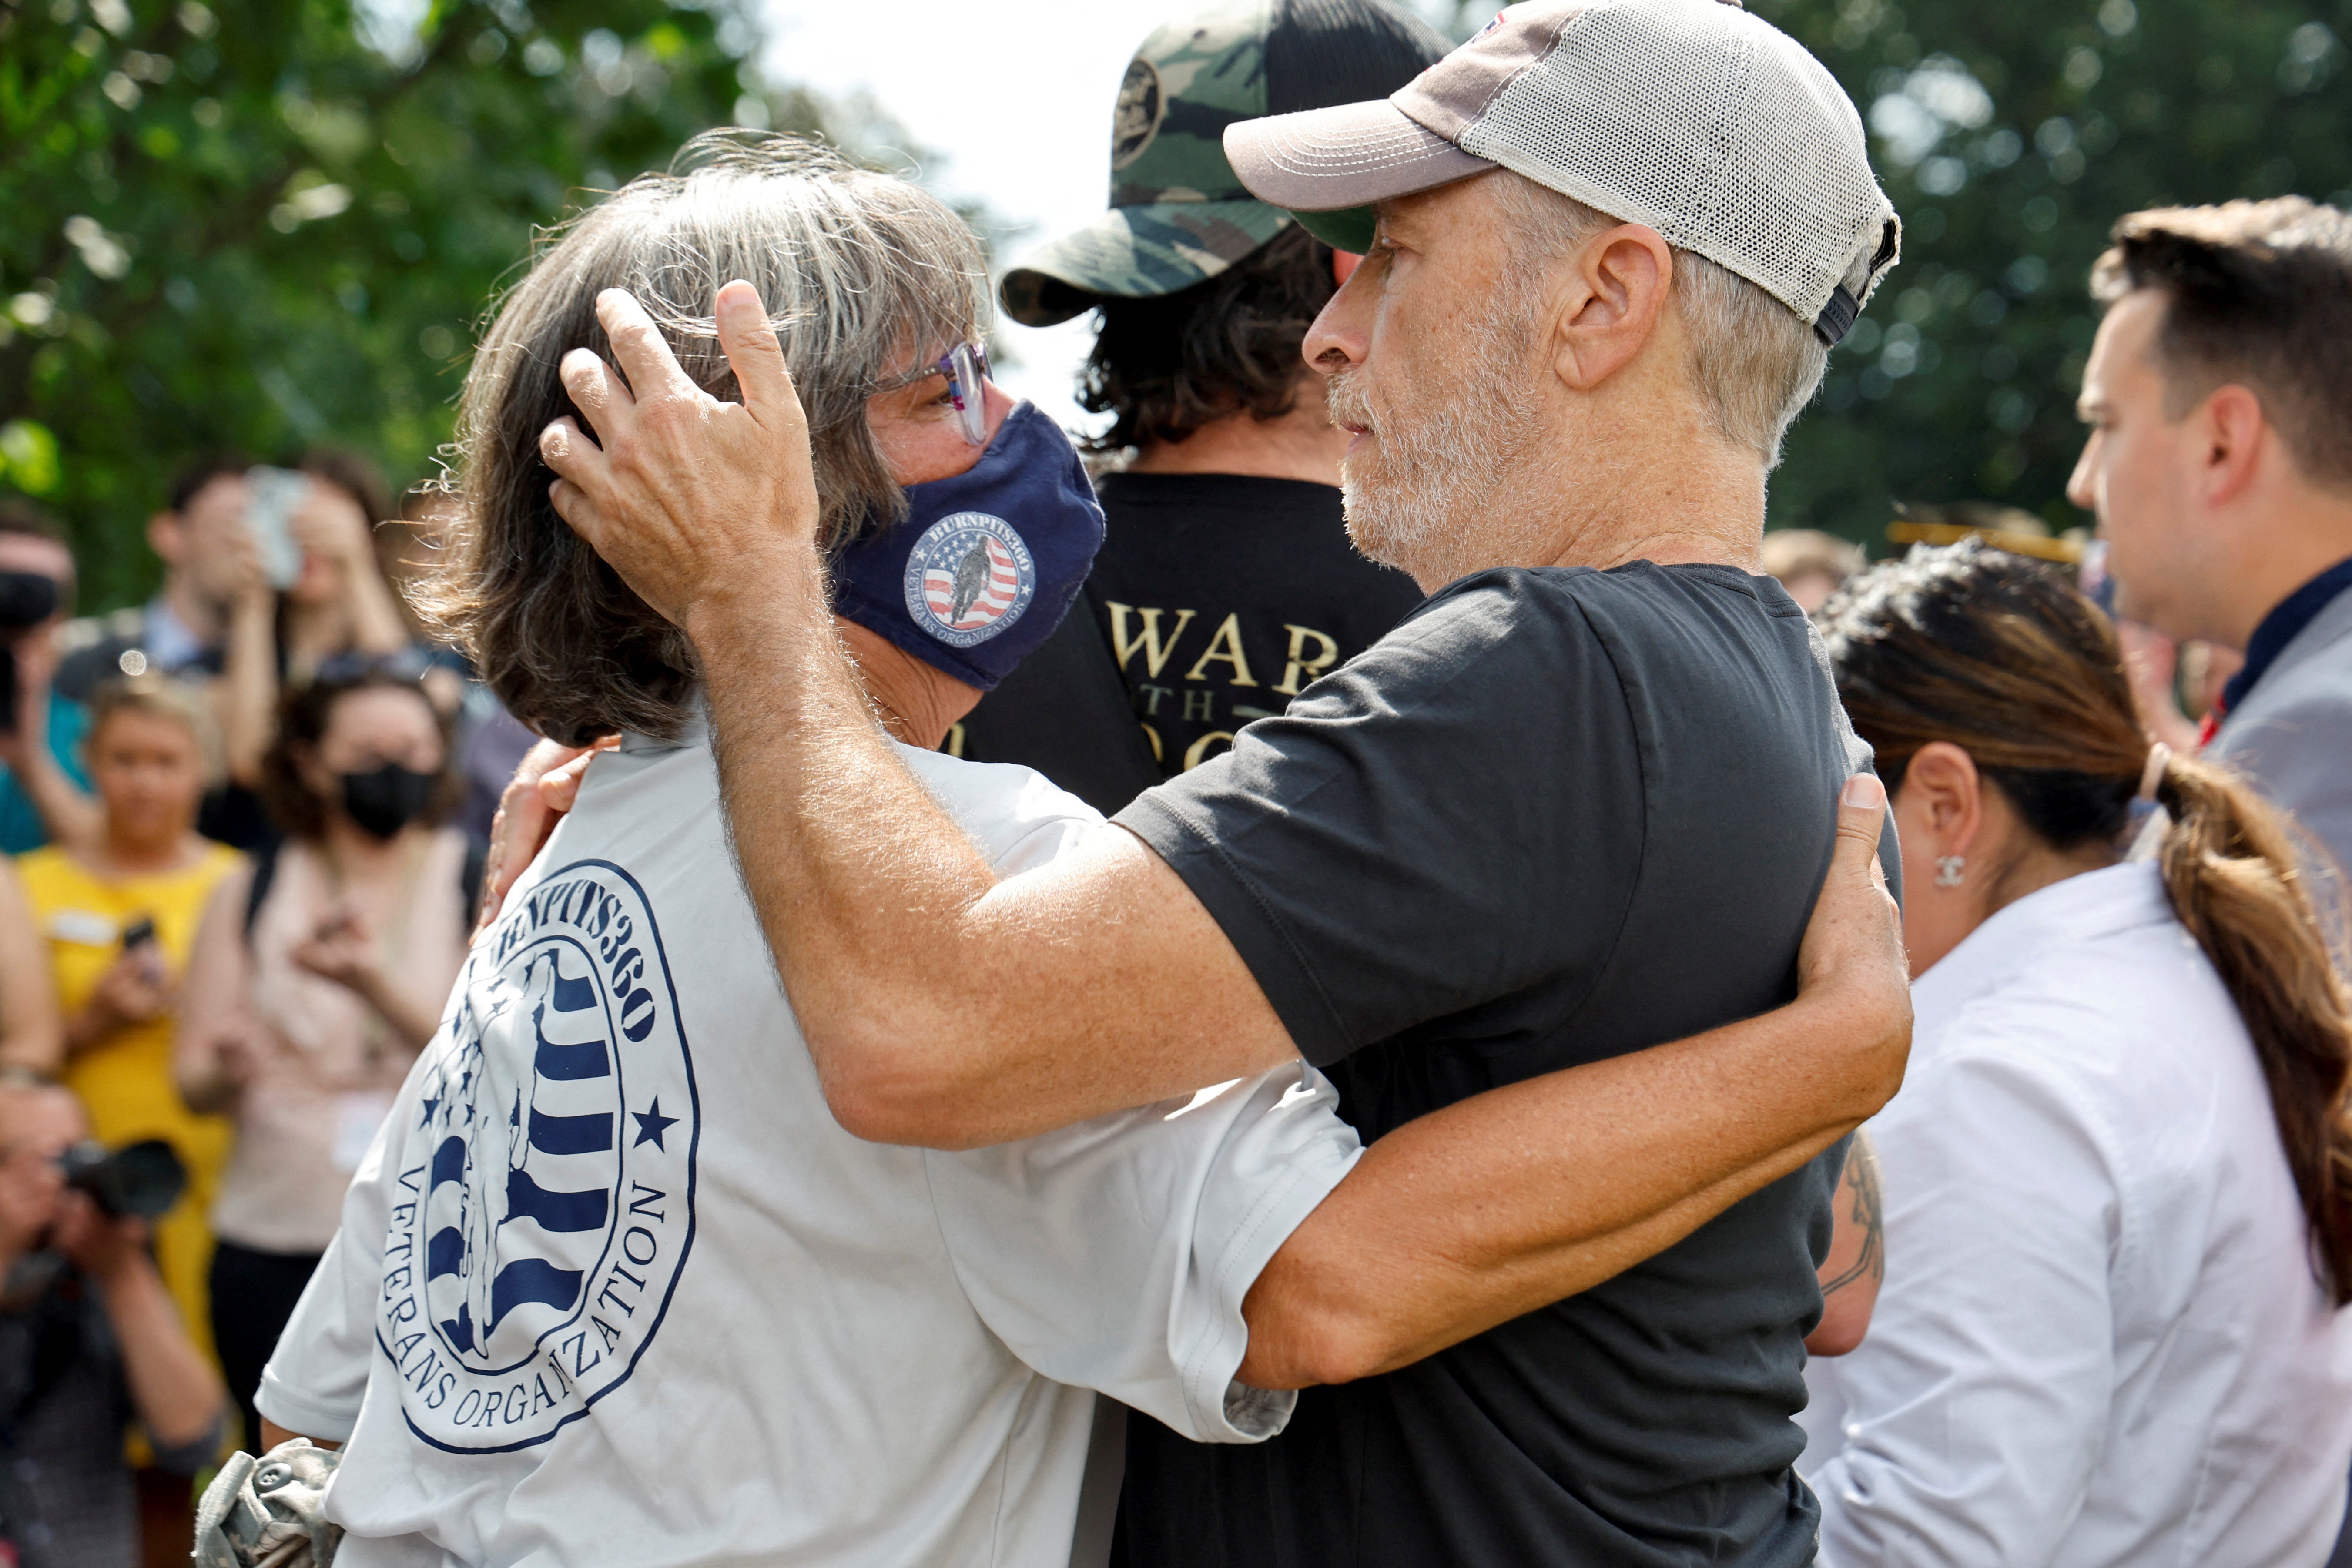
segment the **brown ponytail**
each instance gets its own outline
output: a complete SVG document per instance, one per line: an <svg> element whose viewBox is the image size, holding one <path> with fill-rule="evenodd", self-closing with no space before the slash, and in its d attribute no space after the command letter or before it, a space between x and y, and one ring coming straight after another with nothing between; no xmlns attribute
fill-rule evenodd
<svg viewBox="0 0 2352 1568"><path fill-rule="evenodd" d="M1942 740L1965 749L2032 832L2056 850L2120 841L2148 766L2149 744L2137 720L2113 627L2095 607L2045 567L1969 542L1885 563L1853 582L1822 614L1840 693L1891 792L1921 746ZM2161 764L2155 797L2171 819L2159 838L2157 859L2174 912L2207 953L2243 1018L2266 1081L2282 1142L2310 1226L2315 1274L2336 1305L2352 1300L2352 1121L2347 1118L2347 1079L2352 1079L2352 1001L2332 948L2336 879L2324 855L2239 777L2213 763L2176 755Z"/></svg>
<svg viewBox="0 0 2352 1568"><path fill-rule="evenodd" d="M2311 1226L2320 1279L2338 1306L2352 1299L2352 1132L2347 1126L2347 1037L2352 1037L2352 1004L2323 930L2305 866L2325 864L2323 853L2293 828L2291 820L2230 772L2210 763L2176 756L2165 764L2156 796L2171 819L2158 844L2158 859L2174 910L2210 959L2246 1023L2267 1083L2283 1142Z"/></svg>

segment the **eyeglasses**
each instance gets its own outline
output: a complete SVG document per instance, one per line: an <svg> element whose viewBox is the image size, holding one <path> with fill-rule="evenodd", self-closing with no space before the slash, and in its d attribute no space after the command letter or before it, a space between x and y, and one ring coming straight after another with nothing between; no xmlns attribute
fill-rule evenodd
<svg viewBox="0 0 2352 1568"><path fill-rule="evenodd" d="M962 435L973 446L985 446L988 438L985 383L991 370L985 348L974 342L960 344L934 363L934 372L946 377Z"/></svg>
<svg viewBox="0 0 2352 1568"><path fill-rule="evenodd" d="M955 347L929 365L893 379L872 384L873 395L919 384L937 375L946 379L961 435L972 445L985 447L989 437L985 383L991 369L986 349L978 342L967 342Z"/></svg>

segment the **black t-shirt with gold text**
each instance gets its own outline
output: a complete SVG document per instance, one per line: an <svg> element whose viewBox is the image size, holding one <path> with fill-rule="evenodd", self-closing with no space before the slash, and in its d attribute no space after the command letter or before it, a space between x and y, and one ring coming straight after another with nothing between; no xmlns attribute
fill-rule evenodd
<svg viewBox="0 0 2352 1568"><path fill-rule="evenodd" d="M1360 556L1346 536L1338 489L1316 483L1245 476L1125 474L1108 475L1097 486L1107 520L1106 542L1068 624L973 710L947 748L974 761L1024 763L1108 813L1143 788L1224 752L1246 723L1281 713L1293 696L1371 646L1423 599L1411 578ZM1113 717L1121 699L1135 728L1128 731Z"/></svg>
<svg viewBox="0 0 2352 1568"><path fill-rule="evenodd" d="M1799 948L1835 840L1837 791L1869 755L1847 725L1817 637L1780 584L1727 565L1633 563L1612 569L1491 569L1444 587L1388 637L1214 761L1147 792L1117 816L1181 878L1239 952L1305 1058L1325 1068L1365 1142L1483 1091L1688 1037L1770 1010L1795 995ZM1843 1148L1834 1148L1603 1284L1491 1329L1399 1371L1304 1392L1284 1433L1260 1445L1196 1445L1142 1415L1129 1419L1119 1543L1125 1568L1798 1568L1813 1562L1820 1510L1791 1468L1802 1448L1804 1337L1815 1327Z"/></svg>

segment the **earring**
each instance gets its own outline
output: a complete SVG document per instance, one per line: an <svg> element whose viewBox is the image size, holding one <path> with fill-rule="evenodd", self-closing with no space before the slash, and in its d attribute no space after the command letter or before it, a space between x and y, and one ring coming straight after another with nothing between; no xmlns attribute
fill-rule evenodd
<svg viewBox="0 0 2352 1568"><path fill-rule="evenodd" d="M1935 882L1937 887L1957 888L1964 883L1966 860L1963 856L1950 855L1937 858Z"/></svg>

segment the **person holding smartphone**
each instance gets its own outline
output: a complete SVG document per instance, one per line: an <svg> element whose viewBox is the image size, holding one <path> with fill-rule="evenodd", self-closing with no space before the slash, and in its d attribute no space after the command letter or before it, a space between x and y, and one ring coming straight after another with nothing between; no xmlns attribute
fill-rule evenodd
<svg viewBox="0 0 2352 1568"><path fill-rule="evenodd" d="M250 848L270 836L258 797L265 754L274 742L280 693L307 687L326 668L345 661L395 658L415 647L409 628L374 557L373 530L391 510L381 476L366 461L350 454L314 451L295 469L258 466L247 473L250 499L246 516L253 559L230 614L220 699L227 770L236 795L208 826L238 846Z"/></svg>
<svg viewBox="0 0 2352 1568"><path fill-rule="evenodd" d="M157 1137L171 1142L189 1172L188 1190L154 1228L158 1266L193 1333L209 1350L205 1279L213 1241L205 1216L228 1150L228 1127L221 1118L191 1112L172 1080L173 1032L199 917L214 889L240 862L236 851L199 837L194 826L210 773L212 722L201 692L185 682L151 673L102 685L94 695L86 753L104 829L86 845L55 845L23 857L17 863L64 1014L63 1040L47 1060L18 1058L22 1065L58 1075L87 1106L93 1135L111 1146Z"/></svg>

